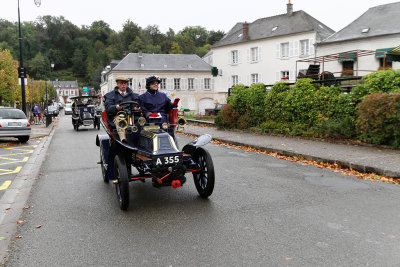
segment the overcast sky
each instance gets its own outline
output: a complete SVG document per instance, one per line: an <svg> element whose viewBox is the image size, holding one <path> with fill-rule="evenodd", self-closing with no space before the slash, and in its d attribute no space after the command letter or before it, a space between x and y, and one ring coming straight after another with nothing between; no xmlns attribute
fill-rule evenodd
<svg viewBox="0 0 400 267"><path fill-rule="evenodd" d="M186 26L201 26L209 30L220 30L227 32L238 22L252 22L257 19L281 14L286 12L286 5L289 0L244 0L240 1L228 0L199 0L195 1L185 0L149 0L145 1L123 0L41 0L41 7L36 7L33 0L20 0L21 21L35 21L37 17L46 15L57 16L62 16L77 26L88 25L97 20L102 20L109 24L111 28L120 32L123 24L129 19L143 28L149 25L158 25L161 32L166 33L170 27L177 33ZM371 7L384 4L397 2L399 1L381 0L292 0L294 11L303 10L329 27L337 31L348 25ZM0 18L15 22L18 21L18 0L0 0Z"/></svg>

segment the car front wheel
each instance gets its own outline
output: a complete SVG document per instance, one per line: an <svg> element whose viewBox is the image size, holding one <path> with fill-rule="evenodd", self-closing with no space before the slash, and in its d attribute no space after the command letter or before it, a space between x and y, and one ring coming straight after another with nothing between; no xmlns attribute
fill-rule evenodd
<svg viewBox="0 0 400 267"><path fill-rule="evenodd" d="M26 143L29 139L29 136L21 136L19 138L18 136L18 140L22 143Z"/></svg>

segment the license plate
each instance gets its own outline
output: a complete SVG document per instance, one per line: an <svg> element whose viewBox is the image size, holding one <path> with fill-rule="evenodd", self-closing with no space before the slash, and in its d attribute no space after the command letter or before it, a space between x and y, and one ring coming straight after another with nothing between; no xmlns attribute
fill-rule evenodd
<svg viewBox="0 0 400 267"><path fill-rule="evenodd" d="M21 123L19 122L8 122L8 126L21 126Z"/></svg>
<svg viewBox="0 0 400 267"><path fill-rule="evenodd" d="M170 156L159 156L155 158L153 158L153 162L156 167L172 165L174 165L178 164L182 162L182 156L180 155L174 155Z"/></svg>

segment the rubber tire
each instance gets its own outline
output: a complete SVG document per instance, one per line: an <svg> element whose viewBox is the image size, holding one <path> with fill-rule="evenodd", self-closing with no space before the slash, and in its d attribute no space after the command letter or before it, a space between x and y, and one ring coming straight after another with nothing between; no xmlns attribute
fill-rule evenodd
<svg viewBox="0 0 400 267"><path fill-rule="evenodd" d="M18 140L22 143L26 143L29 139L29 136L21 136L19 138L18 136Z"/></svg>
<svg viewBox="0 0 400 267"><path fill-rule="evenodd" d="M106 170L104 166L104 163L102 159L101 154L100 156L101 168L103 180L105 183L109 183L109 181L106 175L107 175Z"/></svg>
<svg viewBox="0 0 400 267"><path fill-rule="evenodd" d="M208 151L200 147L196 149L193 155L193 160L200 166L200 171L196 172L193 172L193 176L195 185L200 197L204 198L208 198L212 193L214 188L215 180L215 175L213 162L211 156Z"/></svg>
<svg viewBox="0 0 400 267"><path fill-rule="evenodd" d="M119 204L121 210L127 210L129 206L129 184L127 167L124 159L118 155L117 155L114 160L114 176L118 181L116 185L116 189L117 197Z"/></svg>

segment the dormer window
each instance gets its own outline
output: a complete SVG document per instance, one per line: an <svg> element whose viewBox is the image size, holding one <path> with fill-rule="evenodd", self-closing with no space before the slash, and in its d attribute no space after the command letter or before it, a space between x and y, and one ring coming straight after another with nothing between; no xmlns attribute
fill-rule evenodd
<svg viewBox="0 0 400 267"><path fill-rule="evenodd" d="M370 29L369 27L367 28L362 29L362 33L368 33Z"/></svg>
<svg viewBox="0 0 400 267"><path fill-rule="evenodd" d="M278 26L276 26L272 28L272 32L273 31L277 30Z"/></svg>
<svg viewBox="0 0 400 267"><path fill-rule="evenodd" d="M238 38L242 37L243 34L241 32L238 36Z"/></svg>

